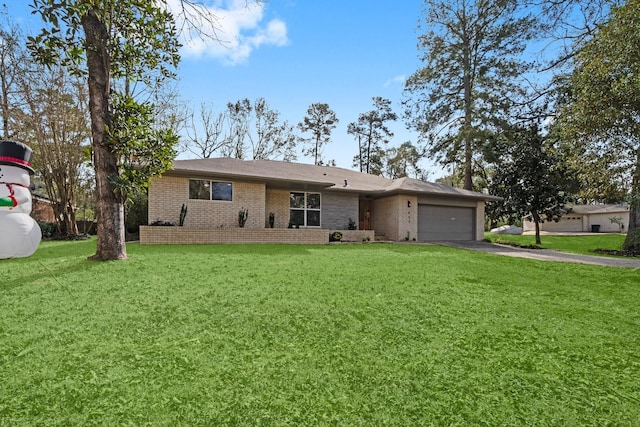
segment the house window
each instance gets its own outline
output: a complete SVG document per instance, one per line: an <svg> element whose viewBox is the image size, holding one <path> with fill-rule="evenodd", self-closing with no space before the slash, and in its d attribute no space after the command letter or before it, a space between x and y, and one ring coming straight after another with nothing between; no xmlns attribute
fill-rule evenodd
<svg viewBox="0 0 640 427"><path fill-rule="evenodd" d="M228 182L220 182L205 180L189 179L189 199L224 201L232 201L232 183Z"/></svg>
<svg viewBox="0 0 640 427"><path fill-rule="evenodd" d="M321 197L320 193L294 192L290 192L290 222L292 226L311 227L320 227Z"/></svg>

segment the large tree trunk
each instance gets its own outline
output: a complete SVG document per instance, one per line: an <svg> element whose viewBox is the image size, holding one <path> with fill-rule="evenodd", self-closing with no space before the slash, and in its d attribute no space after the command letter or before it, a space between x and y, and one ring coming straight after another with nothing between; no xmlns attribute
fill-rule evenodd
<svg viewBox="0 0 640 427"><path fill-rule="evenodd" d="M541 245L540 228L540 217L537 211L535 210L531 211L535 227L535 242L537 245Z"/></svg>
<svg viewBox="0 0 640 427"><path fill-rule="evenodd" d="M97 252L89 259L104 260L126 259L125 231L124 222L124 204L121 198L117 196L113 186L109 178L118 176L118 158L112 151L106 137L106 127L110 125L111 117L109 104L110 96L109 87L110 65L110 57L107 49L108 35L106 27L95 11L90 10L82 18L81 22L85 33L88 71L88 82L89 90L93 156L96 184Z"/></svg>
<svg viewBox="0 0 640 427"><path fill-rule="evenodd" d="M629 219L629 224L626 238L623 244L623 250L636 255L640 255L640 147L636 152L636 160L635 169L633 173Z"/></svg>
<svg viewBox="0 0 640 427"><path fill-rule="evenodd" d="M465 40L463 57L464 65L463 85L464 95L464 121L462 134L464 141L464 189L469 190L473 190L472 175L472 140L473 136L471 131L472 127L472 106L471 57L469 41Z"/></svg>

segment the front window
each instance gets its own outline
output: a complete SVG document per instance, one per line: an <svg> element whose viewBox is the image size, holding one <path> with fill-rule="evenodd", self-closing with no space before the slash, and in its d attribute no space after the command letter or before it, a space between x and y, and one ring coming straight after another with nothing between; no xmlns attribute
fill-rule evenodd
<svg viewBox="0 0 640 427"><path fill-rule="evenodd" d="M232 201L232 183L228 182L219 182L208 180L189 179L189 199L224 201Z"/></svg>
<svg viewBox="0 0 640 427"><path fill-rule="evenodd" d="M290 194L290 222L292 226L309 227L320 227L321 197L320 193L292 192Z"/></svg>

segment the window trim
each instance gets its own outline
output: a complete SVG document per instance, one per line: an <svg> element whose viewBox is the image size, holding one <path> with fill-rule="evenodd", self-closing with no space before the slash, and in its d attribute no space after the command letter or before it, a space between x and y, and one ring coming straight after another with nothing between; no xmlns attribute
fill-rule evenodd
<svg viewBox="0 0 640 427"><path fill-rule="evenodd" d="M233 202L233 198L234 194L233 187L234 186L232 181L220 181L211 179L203 178L189 178L189 183L188 196L189 200L197 200L215 202L219 202L226 203ZM193 181L208 182L209 199L199 198L191 198L191 182ZM213 188L214 190L214 184L228 184L230 187L230 199L220 199L214 198Z"/></svg>
<svg viewBox="0 0 640 427"><path fill-rule="evenodd" d="M304 224L299 224L299 228L322 228L322 193L318 192L310 191L301 191L291 190L289 196L290 204L289 208L290 216L290 223L292 218L291 212L294 211L303 212ZM304 194L303 206L299 208L291 206L292 196L294 194ZM308 217L306 212L318 212L319 218L319 225L308 225L307 222ZM308 195L315 195L317 194L319 198L319 208L308 208Z"/></svg>

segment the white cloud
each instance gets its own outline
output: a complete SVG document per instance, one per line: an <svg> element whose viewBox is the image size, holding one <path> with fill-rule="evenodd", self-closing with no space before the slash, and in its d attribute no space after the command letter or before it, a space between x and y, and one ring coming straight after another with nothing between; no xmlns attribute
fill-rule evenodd
<svg viewBox="0 0 640 427"><path fill-rule="evenodd" d="M169 0L168 4L176 19L177 28L181 29L182 56L195 58L208 57L219 59L228 64L233 65L246 61L254 50L266 45L283 46L289 43L286 23L278 19L273 19L264 23L264 9L263 5L252 4L243 0L237 0L217 1L201 8L197 11L192 8L185 11L180 0Z"/></svg>
<svg viewBox="0 0 640 427"><path fill-rule="evenodd" d="M406 80L406 75L402 74L394 77L388 80L384 83L384 87L388 87L392 85L393 84L398 84L396 83L403 84Z"/></svg>

